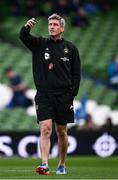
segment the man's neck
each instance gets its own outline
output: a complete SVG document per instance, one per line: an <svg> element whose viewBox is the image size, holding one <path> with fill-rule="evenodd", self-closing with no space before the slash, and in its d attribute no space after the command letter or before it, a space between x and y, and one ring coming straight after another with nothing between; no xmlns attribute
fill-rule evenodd
<svg viewBox="0 0 118 180"><path fill-rule="evenodd" d="M50 36L50 37L53 41L62 40L62 36L60 35L56 36Z"/></svg>

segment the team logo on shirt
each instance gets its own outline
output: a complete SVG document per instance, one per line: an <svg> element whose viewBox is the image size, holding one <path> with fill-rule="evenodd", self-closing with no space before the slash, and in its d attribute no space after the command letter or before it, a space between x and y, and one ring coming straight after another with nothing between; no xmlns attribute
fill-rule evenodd
<svg viewBox="0 0 118 180"><path fill-rule="evenodd" d="M65 57L61 57L60 59L65 62L70 60L68 59L70 58Z"/></svg>
<svg viewBox="0 0 118 180"><path fill-rule="evenodd" d="M51 59L50 58L50 54L46 52L44 55L45 60Z"/></svg>
<svg viewBox="0 0 118 180"><path fill-rule="evenodd" d="M67 54L69 50L67 49L69 48L64 48L64 54Z"/></svg>

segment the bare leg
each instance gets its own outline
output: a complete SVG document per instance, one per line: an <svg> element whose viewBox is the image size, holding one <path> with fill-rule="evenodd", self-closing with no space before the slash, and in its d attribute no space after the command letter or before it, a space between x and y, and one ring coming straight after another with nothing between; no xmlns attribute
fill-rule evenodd
<svg viewBox="0 0 118 180"><path fill-rule="evenodd" d="M56 130L58 138L58 142L59 154L59 158L60 158L58 166L62 165L65 166L65 160L67 152L68 142L67 130L67 126L66 125L62 125L56 124Z"/></svg>
<svg viewBox="0 0 118 180"><path fill-rule="evenodd" d="M40 144L40 149L41 153L42 163L44 163L48 164L48 160L50 148L50 138L52 131L52 120L50 119L43 121L40 122L41 129Z"/></svg>

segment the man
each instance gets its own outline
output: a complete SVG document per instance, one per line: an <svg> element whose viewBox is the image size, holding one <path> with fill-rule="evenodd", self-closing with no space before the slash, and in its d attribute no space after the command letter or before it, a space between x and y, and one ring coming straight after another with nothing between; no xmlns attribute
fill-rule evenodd
<svg viewBox="0 0 118 180"><path fill-rule="evenodd" d="M27 21L24 27L22 27L20 34L20 38L27 47L31 50L33 58L33 71L34 81L36 86L37 92L35 98L37 117L37 121L40 125L41 129L40 143L40 147L42 162L40 166L36 170L39 174L43 174L45 175L49 174L48 162L48 158L50 149L50 138L52 131L52 121L54 121L56 126L56 132L58 137L59 157L60 158L56 173L57 174L65 174L67 173L65 165L65 160L67 152L68 141L67 136L67 123L74 123L73 100L76 95L77 95L79 87L80 79L80 60L78 51L76 47L72 43L67 41L62 38L62 34L64 31L65 24L65 20L60 16L56 14L52 14L48 19L48 26L49 38L45 38L41 37L38 38L34 37L29 33L34 24L36 23L35 18L33 18Z"/></svg>
<svg viewBox="0 0 118 180"><path fill-rule="evenodd" d="M5 74L7 78L8 78L10 82L10 86L12 90L13 94L13 96L9 103L6 106L7 109L11 109L17 107L21 107L26 108L33 105L33 104L32 100L27 97L25 93L27 89L27 87L24 83L20 75L17 74L12 68L13 67L7 67L5 70Z"/></svg>

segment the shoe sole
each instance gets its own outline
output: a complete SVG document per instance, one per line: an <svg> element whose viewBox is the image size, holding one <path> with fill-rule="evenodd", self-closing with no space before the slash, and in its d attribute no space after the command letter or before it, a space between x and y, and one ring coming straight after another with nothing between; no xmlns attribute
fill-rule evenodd
<svg viewBox="0 0 118 180"><path fill-rule="evenodd" d="M58 175L64 175L68 173L66 173L55 173Z"/></svg>
<svg viewBox="0 0 118 180"><path fill-rule="evenodd" d="M43 175L49 175L50 174L47 170L47 173L44 168L37 168L36 171L38 174Z"/></svg>

